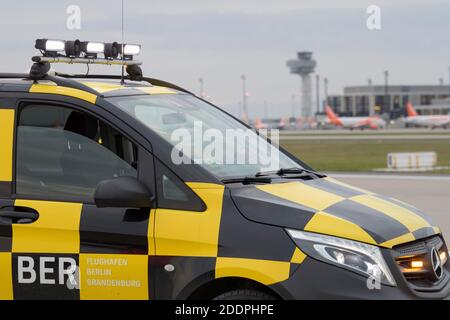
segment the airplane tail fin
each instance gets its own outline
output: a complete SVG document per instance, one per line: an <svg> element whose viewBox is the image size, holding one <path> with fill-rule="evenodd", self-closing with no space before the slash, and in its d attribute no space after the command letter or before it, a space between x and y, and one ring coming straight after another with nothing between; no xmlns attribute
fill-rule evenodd
<svg viewBox="0 0 450 320"><path fill-rule="evenodd" d="M325 111L327 116L329 120L332 124L339 125L340 123L339 117L335 114L331 107L327 105L325 108Z"/></svg>
<svg viewBox="0 0 450 320"><path fill-rule="evenodd" d="M328 104L325 108L325 111L327 115L330 120L336 118L337 118L337 116L329 105Z"/></svg>
<svg viewBox="0 0 450 320"><path fill-rule="evenodd" d="M409 102L406 104L406 108L408 117L414 117L418 115L411 102Z"/></svg>
<svg viewBox="0 0 450 320"><path fill-rule="evenodd" d="M255 117L254 124L254 128L257 129L266 129L267 127L267 125L260 119L262 118L257 117L256 119Z"/></svg>

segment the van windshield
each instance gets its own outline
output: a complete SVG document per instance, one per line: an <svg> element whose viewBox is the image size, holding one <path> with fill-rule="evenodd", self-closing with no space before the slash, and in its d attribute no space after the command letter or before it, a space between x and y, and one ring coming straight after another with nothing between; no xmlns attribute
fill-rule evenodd
<svg viewBox="0 0 450 320"><path fill-rule="evenodd" d="M145 95L114 97L107 99L128 113L173 145L172 160L176 163L180 163L187 158L200 165L220 179L250 176L254 176L258 173L277 171L282 168L302 168L301 166L261 136L221 110L189 94L159 94L155 95ZM184 155L183 160L179 155Z"/></svg>

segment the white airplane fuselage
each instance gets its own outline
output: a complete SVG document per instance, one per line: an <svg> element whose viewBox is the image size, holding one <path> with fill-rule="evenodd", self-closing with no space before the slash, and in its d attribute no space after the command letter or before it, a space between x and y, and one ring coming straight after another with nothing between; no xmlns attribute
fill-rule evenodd
<svg viewBox="0 0 450 320"><path fill-rule="evenodd" d="M405 124L423 127L450 127L450 116L446 115L440 115L422 116L419 115L415 116L410 116L404 119Z"/></svg>
<svg viewBox="0 0 450 320"><path fill-rule="evenodd" d="M348 129L352 129L377 128L382 128L386 126L386 122L382 119L381 118L369 117L339 117L340 122L342 123L341 127Z"/></svg>

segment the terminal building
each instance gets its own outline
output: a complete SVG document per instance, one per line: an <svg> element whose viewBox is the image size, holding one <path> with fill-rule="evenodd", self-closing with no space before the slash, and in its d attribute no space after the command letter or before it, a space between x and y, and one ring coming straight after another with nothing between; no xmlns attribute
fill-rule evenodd
<svg viewBox="0 0 450 320"><path fill-rule="evenodd" d="M449 114L450 110L450 86L440 85L391 85L387 86L381 85L352 86L344 87L344 95L329 95L327 99L327 104L331 106L335 111L341 115L350 116L367 116L376 113L388 116L394 118L404 115L406 102L411 102L419 114L425 115L438 114Z"/></svg>

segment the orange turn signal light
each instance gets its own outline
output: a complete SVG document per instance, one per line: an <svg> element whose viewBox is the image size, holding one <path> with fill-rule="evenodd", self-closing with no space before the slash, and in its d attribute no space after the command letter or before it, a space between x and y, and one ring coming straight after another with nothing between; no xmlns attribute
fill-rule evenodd
<svg viewBox="0 0 450 320"><path fill-rule="evenodd" d="M419 260L416 260L411 262L411 267L414 268L423 268L423 261Z"/></svg>

